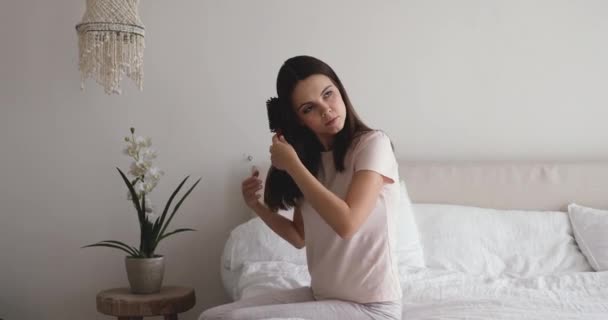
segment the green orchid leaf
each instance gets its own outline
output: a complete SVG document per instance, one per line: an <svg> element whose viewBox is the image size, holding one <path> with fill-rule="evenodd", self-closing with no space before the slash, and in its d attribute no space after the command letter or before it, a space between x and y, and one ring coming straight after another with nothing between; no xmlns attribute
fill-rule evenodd
<svg viewBox="0 0 608 320"><path fill-rule="evenodd" d="M156 244L158 239L158 235L160 231L161 224L160 223L160 217L157 217L153 225L152 229L152 233L151 237L153 240L153 246L156 247Z"/></svg>
<svg viewBox="0 0 608 320"><path fill-rule="evenodd" d="M138 249L133 246L129 247L136 253L136 257L142 257L143 255Z"/></svg>
<svg viewBox="0 0 608 320"><path fill-rule="evenodd" d="M144 256L149 257L151 257L153 254L154 243L155 239L151 237L153 225L150 221L146 220L142 226L141 239L142 239L141 246L142 249L140 250Z"/></svg>
<svg viewBox="0 0 608 320"><path fill-rule="evenodd" d="M131 181L131 185L135 185L141 178L140 177L136 177L135 179Z"/></svg>
<svg viewBox="0 0 608 320"><path fill-rule="evenodd" d="M142 223L145 218L145 213L142 209L138 201L137 193L135 192L134 188L131 184L126 176L120 169L121 168L117 168L117 169L122 177L129 190L131 194L132 200L137 211L140 224Z"/></svg>
<svg viewBox="0 0 608 320"><path fill-rule="evenodd" d="M144 218L142 223L140 223L140 247L142 252L146 253L149 246L147 244L149 235L147 229L148 220L145 214L145 193L143 193L141 201L141 208L143 209L144 213Z"/></svg>
<svg viewBox="0 0 608 320"><path fill-rule="evenodd" d="M162 237L169 224L179 208L183 202L187 197L193 190L197 185L200 182L201 178L199 178L183 196L179 202L177 204L173 210L171 215L163 227L160 234L161 236Z"/></svg>
<svg viewBox="0 0 608 320"><path fill-rule="evenodd" d="M172 231L168 233L163 235L159 240L159 241L171 235L182 232L189 231L196 231L195 229L185 228L181 228Z"/></svg>
<svg viewBox="0 0 608 320"><path fill-rule="evenodd" d="M106 247L118 249L123 251L127 253L131 256L133 256L131 252L120 246L106 243L95 243L97 244L93 244L81 247L81 248L94 247Z"/></svg>
<svg viewBox="0 0 608 320"><path fill-rule="evenodd" d="M98 242L98 244L111 244L120 246L124 249L129 251L133 256L137 256L139 255L137 251L138 250L133 250L133 248L128 245L124 243L119 241L109 240L106 240Z"/></svg>
<svg viewBox="0 0 608 320"><path fill-rule="evenodd" d="M160 227L158 228L162 228L164 224L165 219L171 204L173 200L177 194L189 177L190 176L186 176L174 191L166 204L160 219ZM161 232L156 233L156 239L160 239Z"/></svg>

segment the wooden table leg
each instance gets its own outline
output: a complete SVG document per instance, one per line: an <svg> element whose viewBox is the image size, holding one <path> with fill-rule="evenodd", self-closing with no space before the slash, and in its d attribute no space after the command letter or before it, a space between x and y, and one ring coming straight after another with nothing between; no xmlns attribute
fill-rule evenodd
<svg viewBox="0 0 608 320"><path fill-rule="evenodd" d="M178 315L176 314L171 314L169 315L164 315L164 319L167 320L178 320Z"/></svg>

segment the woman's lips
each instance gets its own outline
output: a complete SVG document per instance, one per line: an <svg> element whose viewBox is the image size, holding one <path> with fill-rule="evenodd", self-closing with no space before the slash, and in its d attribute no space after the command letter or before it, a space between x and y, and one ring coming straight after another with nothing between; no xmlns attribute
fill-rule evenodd
<svg viewBox="0 0 608 320"><path fill-rule="evenodd" d="M324 125L329 126L335 123L336 121L339 117L340 116L337 116L331 120L325 123L327 124Z"/></svg>

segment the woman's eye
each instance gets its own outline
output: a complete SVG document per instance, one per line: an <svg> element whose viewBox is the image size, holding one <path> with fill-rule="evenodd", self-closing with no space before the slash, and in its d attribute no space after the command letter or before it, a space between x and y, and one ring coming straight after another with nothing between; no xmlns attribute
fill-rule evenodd
<svg viewBox="0 0 608 320"><path fill-rule="evenodd" d="M312 106L307 106L303 108L303 113L305 114L311 111L312 110Z"/></svg>
<svg viewBox="0 0 608 320"><path fill-rule="evenodd" d="M333 93L333 91L327 91L324 95L325 98L330 97Z"/></svg>

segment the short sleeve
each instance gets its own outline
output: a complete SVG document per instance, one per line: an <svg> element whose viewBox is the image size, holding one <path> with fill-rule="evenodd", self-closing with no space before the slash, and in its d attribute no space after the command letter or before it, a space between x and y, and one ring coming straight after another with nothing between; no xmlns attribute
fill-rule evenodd
<svg viewBox="0 0 608 320"><path fill-rule="evenodd" d="M389 137L383 131L375 131L365 134L357 144L353 151L354 161L354 172L365 170L370 170L378 173L389 179L393 183L398 180L398 166Z"/></svg>

